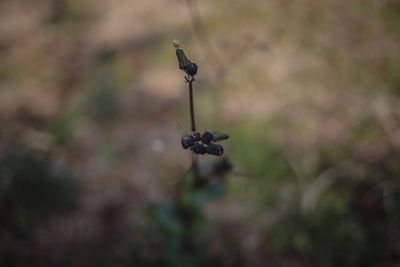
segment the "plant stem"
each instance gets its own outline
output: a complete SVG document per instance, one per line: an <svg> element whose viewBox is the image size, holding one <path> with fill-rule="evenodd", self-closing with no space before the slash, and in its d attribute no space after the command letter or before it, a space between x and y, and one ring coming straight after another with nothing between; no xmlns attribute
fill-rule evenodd
<svg viewBox="0 0 400 267"><path fill-rule="evenodd" d="M186 78L186 79L189 84L189 98L190 108L191 126L191 131L194 132L196 131L195 117L194 112L193 92L193 86L194 78L192 77L188 78Z"/></svg>
<svg viewBox="0 0 400 267"><path fill-rule="evenodd" d="M188 77L185 76L185 78L189 85L189 97L190 111L191 127L191 131L194 132L196 131L196 127L194 110L193 91L193 83L195 80L195 78L190 76ZM198 183L199 177L199 173L197 159L196 155L192 152L192 167L193 173L195 180L196 183Z"/></svg>

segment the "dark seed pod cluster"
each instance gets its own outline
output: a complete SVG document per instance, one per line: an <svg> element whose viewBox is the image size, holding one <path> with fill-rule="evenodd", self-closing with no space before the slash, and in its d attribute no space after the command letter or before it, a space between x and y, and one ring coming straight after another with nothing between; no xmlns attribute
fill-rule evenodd
<svg viewBox="0 0 400 267"><path fill-rule="evenodd" d="M186 56L183 49L180 47L179 42L180 41L174 40L173 44L176 49L176 54L178 59L179 65L179 69L180 69L186 72L188 75L193 77L194 76L197 74L198 68L197 64L194 63L189 60Z"/></svg>
<svg viewBox="0 0 400 267"><path fill-rule="evenodd" d="M183 148L186 149L190 148L195 154L208 154L217 156L221 156L224 151L223 146L213 142L224 140L229 138L228 134L224 134L212 132L205 131L202 135L198 132L194 132L190 134L186 134L182 136L181 143Z"/></svg>

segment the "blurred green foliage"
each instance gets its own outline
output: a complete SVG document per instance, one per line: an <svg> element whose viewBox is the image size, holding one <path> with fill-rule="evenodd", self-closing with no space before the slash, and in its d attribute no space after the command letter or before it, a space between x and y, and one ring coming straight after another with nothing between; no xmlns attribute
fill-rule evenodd
<svg viewBox="0 0 400 267"><path fill-rule="evenodd" d="M183 177L182 187L177 190L174 202L160 202L151 204L148 209L149 223L156 235L158 235L157 239L162 242L158 252L152 256L154 266L168 266L172 267L195 266L212 266L206 262L206 257L207 245L201 237L204 232L207 225L207 220L204 215L204 206L210 202L221 198L224 194L224 175L230 170L231 166L227 159L223 159L212 164L210 162L198 165L196 163L188 174ZM212 175L216 175L217 180L213 182L210 181Z"/></svg>
<svg viewBox="0 0 400 267"><path fill-rule="evenodd" d="M7 151L2 157L0 165L1 181L1 204L0 213L3 221L2 226L3 230L15 231L17 233L28 233L36 226L44 222L49 218L51 214L62 213L72 210L76 205L76 188L68 173L62 170L58 170L53 167L49 156L42 152L17 150L15 151Z"/></svg>
<svg viewBox="0 0 400 267"><path fill-rule="evenodd" d="M42 151L37 151L18 146L9 146L2 152L0 160L0 219L0 261L2 265L11 266L22 266L30 265L35 256L31 248L35 242L35 232L51 225L52 219L70 213L76 209L78 205L78 188L75 180L72 179L70 173L66 170L55 165L49 154Z"/></svg>

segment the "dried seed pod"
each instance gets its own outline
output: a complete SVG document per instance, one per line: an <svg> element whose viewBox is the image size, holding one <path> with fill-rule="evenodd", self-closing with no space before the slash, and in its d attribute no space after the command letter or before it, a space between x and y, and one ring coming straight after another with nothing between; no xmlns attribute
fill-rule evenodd
<svg viewBox="0 0 400 267"><path fill-rule="evenodd" d="M201 136L199 132L194 132L193 131L192 136L196 142L200 141L201 140Z"/></svg>
<svg viewBox="0 0 400 267"><path fill-rule="evenodd" d="M205 132L204 132L201 139L204 144L208 144L212 142L214 137L213 134L207 131Z"/></svg>
<svg viewBox="0 0 400 267"><path fill-rule="evenodd" d="M195 143L191 148L192 151L196 154L202 154L202 155L206 153L207 151L206 152L206 147L204 145L197 143Z"/></svg>
<svg viewBox="0 0 400 267"><path fill-rule="evenodd" d="M212 133L213 135L213 140L211 141L216 142L228 139L229 137L229 135L225 133L213 131Z"/></svg>
<svg viewBox="0 0 400 267"><path fill-rule="evenodd" d="M222 146L218 144L214 144L212 143L208 145L207 144L206 150L207 154L218 156L221 156L223 154L224 150Z"/></svg>
<svg viewBox="0 0 400 267"><path fill-rule="evenodd" d="M187 74L191 76L195 76L197 74L198 68L197 64L193 63L190 63L186 68L186 70L185 70Z"/></svg>
<svg viewBox="0 0 400 267"><path fill-rule="evenodd" d="M182 136L181 143L183 148L186 149L194 145L195 141L192 135L187 134Z"/></svg>
<svg viewBox="0 0 400 267"><path fill-rule="evenodd" d="M176 54L178 59L179 65L179 69L183 70L184 71L190 76L194 76L197 74L198 68L197 64L191 62L186 56L182 48L181 48L178 40L174 40L173 43L173 44L176 49Z"/></svg>

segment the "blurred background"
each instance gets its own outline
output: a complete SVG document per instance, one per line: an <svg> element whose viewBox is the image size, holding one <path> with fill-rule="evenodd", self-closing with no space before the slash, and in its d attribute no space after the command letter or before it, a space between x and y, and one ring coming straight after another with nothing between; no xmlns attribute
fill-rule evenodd
<svg viewBox="0 0 400 267"><path fill-rule="evenodd" d="M169 267L204 266L251 267L274 266L400 266L400 1L394 0L280 0L198 0L117 0L1 0L0 5L0 266L140 266L165 266ZM217 130L229 133L231 139L224 141L225 157L202 157L200 163L201 183L190 173L192 155L180 147L181 136L190 129L187 85L178 65L172 40L178 38L188 57L200 66L194 93L198 130Z"/></svg>

